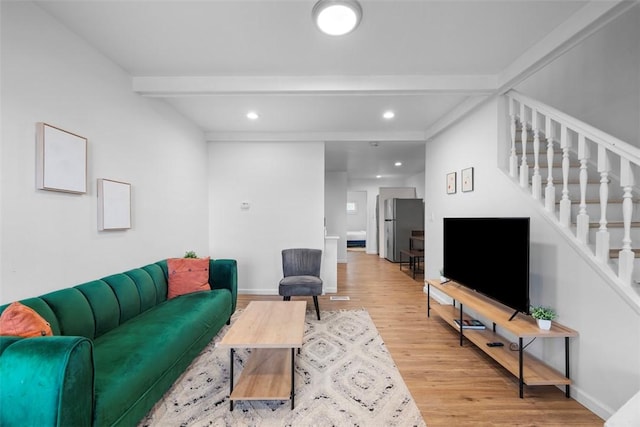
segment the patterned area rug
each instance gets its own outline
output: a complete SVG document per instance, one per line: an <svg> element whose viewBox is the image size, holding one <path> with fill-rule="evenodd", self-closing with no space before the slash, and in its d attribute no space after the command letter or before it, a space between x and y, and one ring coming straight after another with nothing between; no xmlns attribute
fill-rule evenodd
<svg viewBox="0 0 640 427"><path fill-rule="evenodd" d="M375 326L366 310L321 312L322 321L317 321L315 311L307 311L303 349L296 359L296 386L295 409L291 410L290 401L235 401L233 411L229 411L229 350L216 348L216 343L226 334L226 326L194 361L187 370L141 423L140 426L377 426L426 426L420 413ZM248 359L249 351L237 350L234 368L237 376Z"/></svg>

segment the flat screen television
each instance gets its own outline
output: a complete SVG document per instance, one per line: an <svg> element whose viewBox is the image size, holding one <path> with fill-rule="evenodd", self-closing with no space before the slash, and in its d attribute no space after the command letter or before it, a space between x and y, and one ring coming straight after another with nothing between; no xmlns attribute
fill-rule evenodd
<svg viewBox="0 0 640 427"><path fill-rule="evenodd" d="M529 314L529 275L530 219L520 217L493 218L477 217L479 218L443 218L444 254L443 275L447 278L489 297L513 309L518 312Z"/></svg>

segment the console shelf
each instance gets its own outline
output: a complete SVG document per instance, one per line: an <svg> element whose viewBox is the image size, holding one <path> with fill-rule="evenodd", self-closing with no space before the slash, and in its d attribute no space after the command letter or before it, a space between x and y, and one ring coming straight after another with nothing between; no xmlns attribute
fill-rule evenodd
<svg viewBox="0 0 640 427"><path fill-rule="evenodd" d="M565 385L565 395L570 398L569 357L569 338L577 336L576 331L554 322L551 329L547 331L539 329L534 320L528 316L519 314L511 320L512 310L488 298L454 282L443 284L436 280L427 280L428 298L428 317L432 309L444 320L455 329L460 331L460 346L466 338L504 367L519 379L519 392L522 399L524 385ZM565 373L563 374L548 366L543 362L523 351L523 338L555 338L565 338ZM454 320L468 319L464 312L465 306L493 322L493 328L489 327L481 330L459 328ZM454 300L454 305L431 304L430 297L431 285ZM510 342L495 332L497 325L518 338L518 350L510 350ZM501 342L505 345L501 347L487 347L487 342Z"/></svg>

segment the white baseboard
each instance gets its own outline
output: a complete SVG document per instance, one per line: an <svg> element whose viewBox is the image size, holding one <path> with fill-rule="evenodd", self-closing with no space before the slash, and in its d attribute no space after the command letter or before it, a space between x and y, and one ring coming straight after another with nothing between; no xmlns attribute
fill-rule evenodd
<svg viewBox="0 0 640 427"><path fill-rule="evenodd" d="M602 419L606 420L614 414L614 410L596 399L592 396L582 390L578 386L571 384L570 390L571 398L575 400L597 415ZM564 391L564 386L558 386L558 388Z"/></svg>
<svg viewBox="0 0 640 427"><path fill-rule="evenodd" d="M247 295L278 295L278 291L271 289L256 289L238 288L238 294ZM337 288L323 288L323 294L336 293L338 292Z"/></svg>

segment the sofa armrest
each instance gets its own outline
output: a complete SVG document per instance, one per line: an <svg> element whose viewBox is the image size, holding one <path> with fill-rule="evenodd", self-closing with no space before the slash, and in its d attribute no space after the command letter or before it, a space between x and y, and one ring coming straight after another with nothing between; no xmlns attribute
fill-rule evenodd
<svg viewBox="0 0 640 427"><path fill-rule="evenodd" d="M229 289L232 295L232 315L235 311L237 298L237 264L236 260L228 259L218 259L214 260L210 260L209 282L212 289Z"/></svg>
<svg viewBox="0 0 640 427"><path fill-rule="evenodd" d="M92 342L86 338L73 336L54 336L20 339L13 337L0 337L0 376L1 380L0 393L0 425L5 426L87 426L92 424L94 397L94 371Z"/></svg>

